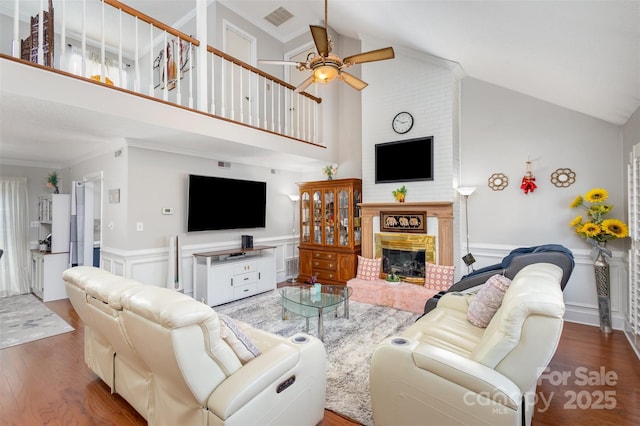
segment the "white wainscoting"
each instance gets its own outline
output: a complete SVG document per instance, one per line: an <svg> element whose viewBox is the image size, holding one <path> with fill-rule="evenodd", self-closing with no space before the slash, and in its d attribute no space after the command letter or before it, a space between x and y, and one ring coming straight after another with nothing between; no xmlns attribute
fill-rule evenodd
<svg viewBox="0 0 640 426"><path fill-rule="evenodd" d="M154 285L166 288L169 257L169 246L162 248L145 250L129 251L115 250L105 246L101 250L101 267L117 275L124 276L146 284ZM195 253L238 248L237 240L232 242L220 242L203 245L182 245L181 255L182 269L182 284L184 293L191 296L193 292L193 254ZM275 247L277 282L285 281L286 277L285 262L292 257L298 257L297 247L299 240L291 236L254 240L254 245L266 245Z"/></svg>
<svg viewBox="0 0 640 426"><path fill-rule="evenodd" d="M589 249L579 249L568 247L573 253L575 261L575 267L564 291L564 296L566 311L564 318L570 322L599 326L599 319L593 262ZM623 330L625 319L625 308L627 301L627 294L625 290L627 286L628 274L627 253L623 251L613 251L613 256L609 260L610 268L612 325L614 329ZM472 266L477 269L498 263L513 250L520 247L500 245L484 245L471 245L471 250L477 262ZM466 271L466 266L461 262L460 268Z"/></svg>

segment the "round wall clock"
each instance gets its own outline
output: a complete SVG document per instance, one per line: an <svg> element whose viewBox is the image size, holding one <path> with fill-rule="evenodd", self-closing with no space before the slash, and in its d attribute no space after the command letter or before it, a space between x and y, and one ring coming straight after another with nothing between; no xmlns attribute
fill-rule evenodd
<svg viewBox="0 0 640 426"><path fill-rule="evenodd" d="M392 127L395 132L399 134L404 134L410 131L413 125L414 120L411 114L407 112L399 112L393 119L392 123Z"/></svg>

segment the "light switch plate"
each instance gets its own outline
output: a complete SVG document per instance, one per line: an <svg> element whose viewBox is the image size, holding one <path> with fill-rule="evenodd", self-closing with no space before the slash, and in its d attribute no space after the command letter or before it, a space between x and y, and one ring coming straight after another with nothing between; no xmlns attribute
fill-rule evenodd
<svg viewBox="0 0 640 426"><path fill-rule="evenodd" d="M165 208L162 208L162 214L165 215L169 215L173 214L173 212L172 208L167 207L163 207Z"/></svg>
<svg viewBox="0 0 640 426"><path fill-rule="evenodd" d="M111 189L108 191L109 203L112 204L120 203L120 189Z"/></svg>

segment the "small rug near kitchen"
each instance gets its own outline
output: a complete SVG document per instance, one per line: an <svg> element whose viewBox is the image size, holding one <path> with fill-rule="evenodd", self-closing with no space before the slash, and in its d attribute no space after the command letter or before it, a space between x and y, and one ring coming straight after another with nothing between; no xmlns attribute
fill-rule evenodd
<svg viewBox="0 0 640 426"><path fill-rule="evenodd" d="M32 294L25 294L0 298L0 350L9 347L68 332L74 329Z"/></svg>
<svg viewBox="0 0 640 426"><path fill-rule="evenodd" d="M412 324L418 318L417 314L386 307L371 305L352 301L349 306L350 319L344 318L342 308L339 309L339 317L335 319L333 311L324 315L324 343L327 354L327 399L325 408L349 417L365 425L373 425L372 414L369 391L369 367L372 354L378 343L387 337L398 333ZM305 330L305 318L289 313L287 320L282 320L282 312L278 290L215 307L215 311L229 315L231 318L243 321L257 328L287 337ZM311 318L309 333L317 337L317 319Z"/></svg>

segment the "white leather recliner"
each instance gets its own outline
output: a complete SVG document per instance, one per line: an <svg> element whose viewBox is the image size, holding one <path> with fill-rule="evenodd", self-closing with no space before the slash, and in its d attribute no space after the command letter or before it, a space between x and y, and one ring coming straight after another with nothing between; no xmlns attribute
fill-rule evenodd
<svg viewBox="0 0 640 426"><path fill-rule="evenodd" d="M112 391L121 395L152 425L316 425L323 419L326 387L326 354L322 342L312 336L299 334L286 338L257 329L237 321L237 328L255 344L260 354L248 361L240 358L234 345L221 332L220 319L213 309L184 294L168 289L139 283L93 267L80 266L68 270L63 274L71 302L85 324L85 358L87 365L111 387Z"/></svg>
<svg viewBox="0 0 640 426"><path fill-rule="evenodd" d="M150 402L149 393L151 381L151 371L130 345L120 323L122 308L121 298L125 291L144 286L136 281L115 275L105 270L88 266L80 266L66 270L63 274L67 293L73 306L85 325L85 362L111 389L112 393L117 393L125 399L147 420Z"/></svg>
<svg viewBox="0 0 640 426"><path fill-rule="evenodd" d="M370 389L375 426L395 425L529 425L533 414L537 379L550 361L557 348L563 325L564 304L561 287L562 269L549 263L538 263L524 267L514 278L506 292L501 305L486 328L476 327L467 320L467 311L474 294L450 293L443 296L433 310L421 318L400 335L388 338L379 345L372 356L370 374Z"/></svg>

